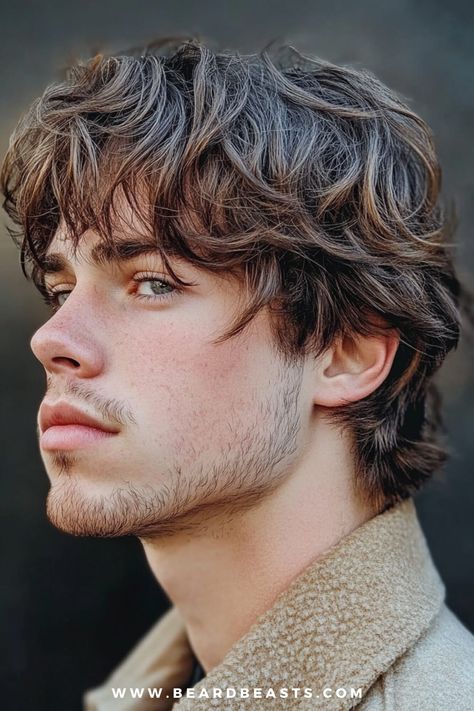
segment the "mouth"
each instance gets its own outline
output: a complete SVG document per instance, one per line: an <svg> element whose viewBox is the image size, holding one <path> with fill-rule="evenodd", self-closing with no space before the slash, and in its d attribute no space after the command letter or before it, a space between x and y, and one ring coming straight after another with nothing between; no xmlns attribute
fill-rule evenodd
<svg viewBox="0 0 474 711"><path fill-rule="evenodd" d="M66 403L57 403L53 405L43 402L39 414L39 431L40 437L39 442L42 450L71 450L98 443L115 436L119 433L119 429Z"/></svg>

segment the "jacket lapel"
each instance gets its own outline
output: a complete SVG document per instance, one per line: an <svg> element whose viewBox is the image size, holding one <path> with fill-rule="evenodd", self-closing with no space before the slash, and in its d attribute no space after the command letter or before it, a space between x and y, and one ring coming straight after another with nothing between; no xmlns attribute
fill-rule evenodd
<svg viewBox="0 0 474 711"><path fill-rule="evenodd" d="M84 694L84 711L91 711L159 711L168 711L173 705L172 689L185 685L192 673L193 655L182 619L175 607L171 607L158 621L125 659L106 680L101 686L88 691ZM132 699L129 692L130 688L146 688L143 698ZM147 688L162 689L161 697L157 699L150 699L146 691ZM123 699L113 697L112 689L127 689Z"/></svg>
<svg viewBox="0 0 474 711"><path fill-rule="evenodd" d="M238 708L267 709L270 702L273 711L283 711L292 702L302 710L342 711L355 705L349 688L362 688L362 696L381 674L419 638L439 611L445 595L445 588L431 558L417 515L414 503L410 498L385 511L363 524L305 569L229 651L219 665L194 687L194 698L183 698L173 706L173 700L147 706L144 699L134 705L110 705L111 709L172 709L176 711ZM192 658L183 622L173 607L104 686L109 698L113 680L122 686L180 686L186 684L191 672ZM240 687L262 689L263 697L240 700ZM211 695L213 688L223 689L223 699L199 695L203 688ZM235 688L238 695L233 701L225 697L227 687ZM101 705L86 707L87 711L105 711L110 707ZM336 689L348 689L347 697L341 699L334 693ZM302 699L304 687L312 689L312 699ZM275 691L276 699L264 698L268 688ZM322 691L328 687L333 690L331 698L324 698ZM280 698L281 687L289 690L288 698ZM301 689L296 704L292 689Z"/></svg>

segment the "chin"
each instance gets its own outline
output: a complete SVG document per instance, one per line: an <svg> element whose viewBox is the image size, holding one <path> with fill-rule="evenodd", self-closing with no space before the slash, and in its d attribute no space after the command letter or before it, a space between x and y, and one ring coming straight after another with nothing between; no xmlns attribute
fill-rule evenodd
<svg viewBox="0 0 474 711"><path fill-rule="evenodd" d="M103 517L103 505L100 497L94 496L90 491L86 494L77 477L73 478L61 478L53 482L46 501L46 511L47 517L51 524L64 533L76 536L98 536L102 537L114 535L112 527L106 521L107 517Z"/></svg>
<svg viewBox="0 0 474 711"><path fill-rule="evenodd" d="M54 479L46 500L46 512L49 522L63 532L74 536L85 537L115 537L128 536L161 538L172 534L181 528L187 515L173 498L166 485L158 492L148 487L131 486L129 482L120 484L111 482L103 479L97 483L85 478L78 471L72 476L65 476Z"/></svg>

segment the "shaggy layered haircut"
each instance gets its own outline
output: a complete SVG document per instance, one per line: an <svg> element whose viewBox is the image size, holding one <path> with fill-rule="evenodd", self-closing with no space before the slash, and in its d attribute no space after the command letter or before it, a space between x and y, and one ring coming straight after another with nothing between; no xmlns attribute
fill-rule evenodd
<svg viewBox="0 0 474 711"><path fill-rule="evenodd" d="M49 85L21 119L13 135L0 173L5 210L20 229L9 229L21 246L23 268L43 291L43 257L62 219L76 247L84 230L93 229L113 247L118 187L148 228L171 274L180 282L168 259L176 255L203 269L238 276L247 299L237 319L218 341L238 334L263 306L269 309L278 351L289 359L322 354L336 338L381 334L385 328L396 328L401 341L388 377L374 392L359 401L326 410L331 421L352 431L356 491L379 510L407 497L435 472L446 459L439 394L431 379L449 351L458 345L463 289L455 274L452 259L452 225L440 203L440 170L430 129L406 104L369 72L306 57L289 47L247 55L229 51L214 51L195 38L171 42L162 40L112 56L100 54L67 68L60 81Z"/></svg>

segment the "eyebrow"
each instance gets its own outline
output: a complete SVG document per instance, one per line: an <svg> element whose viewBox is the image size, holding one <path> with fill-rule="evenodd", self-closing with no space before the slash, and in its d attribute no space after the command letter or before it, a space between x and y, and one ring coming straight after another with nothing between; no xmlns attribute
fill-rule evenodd
<svg viewBox="0 0 474 711"><path fill-rule="evenodd" d="M161 254L156 244L139 241L130 240L128 241L122 240L113 244L101 243L95 246L91 251L90 259L94 265L104 265L117 263L129 260L145 254ZM62 253L48 253L42 260L42 265L41 272L43 276L67 270L69 263Z"/></svg>

